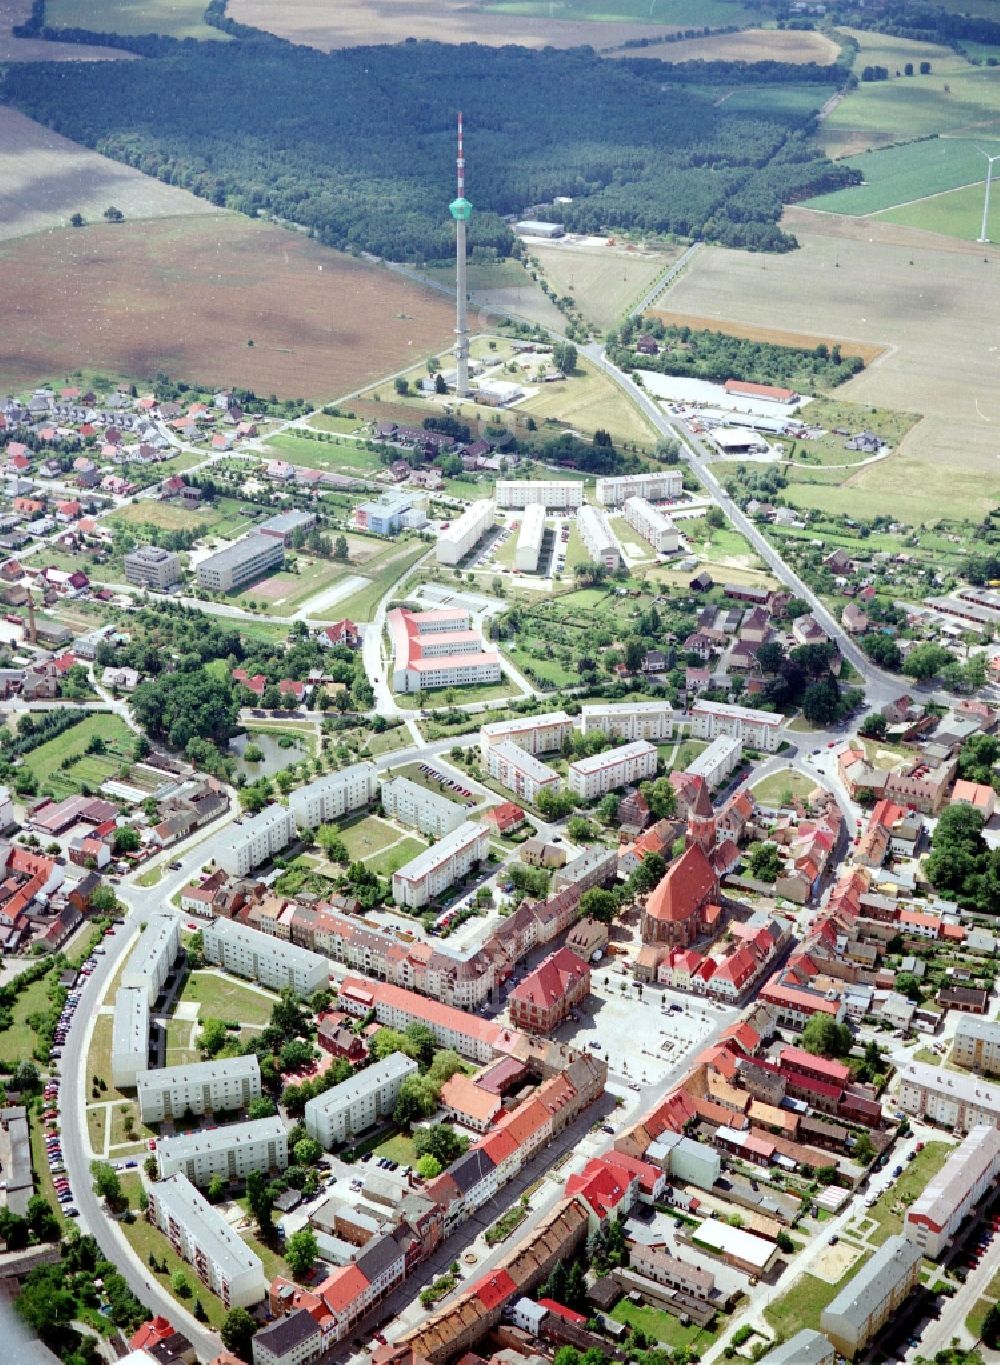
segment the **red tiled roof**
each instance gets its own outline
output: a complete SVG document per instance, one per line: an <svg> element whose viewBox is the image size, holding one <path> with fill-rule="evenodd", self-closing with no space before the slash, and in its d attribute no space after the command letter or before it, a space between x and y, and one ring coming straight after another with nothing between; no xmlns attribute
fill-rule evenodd
<svg viewBox="0 0 1000 1365"><path fill-rule="evenodd" d="M700 845L694 844L670 868L648 898L646 911L653 919L674 922L682 922L695 916L703 904L716 893L717 877L708 858Z"/></svg>
<svg viewBox="0 0 1000 1365"><path fill-rule="evenodd" d="M353 1262L336 1269L318 1288L317 1292L330 1311L336 1314L341 1313L357 1300L369 1287L369 1282L361 1270Z"/></svg>
<svg viewBox="0 0 1000 1365"><path fill-rule="evenodd" d="M834 1083L847 1084L851 1075L850 1068L842 1063L821 1057L794 1046L782 1047L779 1057L779 1064L783 1070L794 1070L817 1073L820 1077Z"/></svg>
<svg viewBox="0 0 1000 1365"><path fill-rule="evenodd" d="M542 1008L548 1008L559 1002L582 976L589 977L589 969L584 961L569 948L563 947L544 960L537 969L523 979L510 993L509 999L524 1005L532 1005Z"/></svg>
<svg viewBox="0 0 1000 1365"><path fill-rule="evenodd" d="M540 1298L537 1303L567 1322L582 1326L586 1325L587 1319L584 1315L565 1306L550 1298Z"/></svg>
<svg viewBox="0 0 1000 1365"><path fill-rule="evenodd" d="M471 1287L471 1293L477 1297L488 1312L503 1304L518 1292L518 1287L507 1270L500 1268L489 1273Z"/></svg>

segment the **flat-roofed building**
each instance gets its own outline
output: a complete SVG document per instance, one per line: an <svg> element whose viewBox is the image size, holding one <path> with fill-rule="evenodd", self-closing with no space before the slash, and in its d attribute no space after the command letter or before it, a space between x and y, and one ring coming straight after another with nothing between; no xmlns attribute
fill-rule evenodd
<svg viewBox="0 0 1000 1365"><path fill-rule="evenodd" d="M675 727L683 718L667 701L653 701L610 703L584 703L581 708L581 730L584 735L597 732L625 741L644 740L655 742L673 738Z"/></svg>
<svg viewBox="0 0 1000 1365"><path fill-rule="evenodd" d="M329 985L329 960L319 954L236 921L219 917L211 921L202 931L205 961L277 991L289 988L302 999Z"/></svg>
<svg viewBox="0 0 1000 1365"><path fill-rule="evenodd" d="M291 810L274 802L255 815L228 825L204 845L199 853L203 863L213 861L233 876L242 877L283 849L296 837L295 820Z"/></svg>
<svg viewBox="0 0 1000 1365"><path fill-rule="evenodd" d="M489 850L489 831L484 825L468 820L393 874L393 896L397 903L413 908L420 908L442 893L486 858Z"/></svg>
<svg viewBox="0 0 1000 1365"><path fill-rule="evenodd" d="M439 531L436 546L436 557L439 564L453 566L461 561L493 526L495 517L495 506L492 500L487 499L472 503L457 520L450 523L447 530Z"/></svg>
<svg viewBox="0 0 1000 1365"><path fill-rule="evenodd" d="M616 748L576 760L568 766L568 784L570 791L586 800L594 799L618 788L655 777L657 768L658 752L655 746L644 740L636 740Z"/></svg>
<svg viewBox="0 0 1000 1365"><path fill-rule="evenodd" d="M906 1113L921 1118L926 1118L961 1135L982 1124L1000 1128L1000 1088L989 1085L980 1078L910 1060L899 1062L897 1074L900 1081L899 1104Z"/></svg>
<svg viewBox="0 0 1000 1365"><path fill-rule="evenodd" d="M175 913L165 912L152 915L128 958L119 983L121 987L131 987L144 991L149 1007L153 1006L179 953L180 945L180 919Z"/></svg>
<svg viewBox="0 0 1000 1365"><path fill-rule="evenodd" d="M393 1113L403 1080L419 1071L417 1062L401 1053L395 1052L379 1062L358 1072L338 1085L307 1101L304 1113L306 1131L327 1150L372 1126L381 1119Z"/></svg>
<svg viewBox="0 0 1000 1365"><path fill-rule="evenodd" d="M692 706L690 720L692 737L714 739L717 735L724 734L740 739L746 746L770 752L776 751L781 743L781 729L784 723L783 715L699 698Z"/></svg>
<svg viewBox="0 0 1000 1365"><path fill-rule="evenodd" d="M515 480L499 480L496 485L497 506L504 509L522 509L535 504L556 509L577 509L583 501L583 481Z"/></svg>
<svg viewBox="0 0 1000 1365"><path fill-rule="evenodd" d="M578 531L590 557L595 562L601 564L612 573L623 566L624 558L621 545L610 525L607 515L600 509L589 504L583 504L577 510L576 522Z"/></svg>
<svg viewBox="0 0 1000 1365"><path fill-rule="evenodd" d="M180 1172L195 1185L206 1185L216 1176L229 1180L243 1180L251 1171L280 1172L288 1167L288 1135L281 1117L275 1116L258 1120L224 1125L215 1128L161 1137L158 1144L157 1159L161 1179Z"/></svg>
<svg viewBox="0 0 1000 1365"><path fill-rule="evenodd" d="M239 589L267 572L281 567L284 560L284 546L282 538L255 532L238 540L203 560L197 565L196 576L199 585L211 591L227 593Z"/></svg>
<svg viewBox="0 0 1000 1365"><path fill-rule="evenodd" d="M564 710L488 723L480 728L480 746L484 755L490 746L506 741L512 742L530 754L560 751L564 743L573 733L573 721Z"/></svg>
<svg viewBox="0 0 1000 1365"><path fill-rule="evenodd" d="M833 1345L823 1334L812 1329L802 1329L791 1338L777 1346L762 1358L762 1365L835 1365L837 1353Z"/></svg>
<svg viewBox="0 0 1000 1365"><path fill-rule="evenodd" d="M182 575L181 566L178 555L159 546L143 545L125 555L123 563L126 583L162 591L179 581Z"/></svg>
<svg viewBox="0 0 1000 1365"><path fill-rule="evenodd" d="M467 808L405 777L400 776L381 780L381 798L383 810L386 815L431 837L440 838L458 828L466 820Z"/></svg>
<svg viewBox="0 0 1000 1365"><path fill-rule="evenodd" d="M612 507L622 505L632 496L654 501L680 497L683 490L683 477L681 469L671 468L636 474L630 474L604 477L596 479L596 500L601 506Z"/></svg>
<svg viewBox="0 0 1000 1365"><path fill-rule="evenodd" d="M369 805L378 796L378 773L375 765L369 762L360 762L318 778L302 787L292 791L289 796L289 808L299 829L314 829L323 823L337 819L349 812Z"/></svg>
<svg viewBox="0 0 1000 1365"><path fill-rule="evenodd" d="M261 1096L261 1081L258 1057L254 1054L239 1057L185 1064L140 1072L136 1081L141 1122L149 1124L183 1116L188 1108L195 1114L245 1109L250 1101Z"/></svg>
<svg viewBox="0 0 1000 1365"><path fill-rule="evenodd" d="M192 1265L200 1280L219 1297L227 1308L253 1306L266 1296L267 1282L262 1263L217 1209L211 1206L183 1174L175 1175L149 1184L149 1220L164 1233L177 1254Z"/></svg>
<svg viewBox="0 0 1000 1365"><path fill-rule="evenodd" d="M113 1085L118 1089L134 1087L139 1073L148 1069L149 1037L149 1004L147 992L136 987L122 986L116 992L112 1032L111 1061Z"/></svg>
<svg viewBox="0 0 1000 1365"><path fill-rule="evenodd" d="M540 554L545 532L545 507L540 503L535 503L525 508L516 544L514 566L520 572L534 573L538 570Z"/></svg>
<svg viewBox="0 0 1000 1365"><path fill-rule="evenodd" d="M316 513L293 509L278 513L262 522L255 528L256 533L278 538L287 546L294 534L310 530L317 523Z"/></svg>
<svg viewBox="0 0 1000 1365"><path fill-rule="evenodd" d="M951 1060L957 1065L982 1075L1000 1075L1000 1022L960 1014L953 1041Z"/></svg>
<svg viewBox="0 0 1000 1365"><path fill-rule="evenodd" d="M1000 1133L995 1126L979 1125L971 1130L959 1147L953 1151L941 1169L933 1176L907 1212L903 1232L927 1256L936 1260L948 1246L963 1222L977 1207L994 1185L1000 1170Z"/></svg>
<svg viewBox="0 0 1000 1365"><path fill-rule="evenodd" d="M778 1248L775 1243L746 1230L729 1225L721 1220L705 1219L692 1234L695 1244L713 1252L728 1264L749 1274L759 1276L767 1273L779 1254Z"/></svg>
<svg viewBox="0 0 1000 1365"><path fill-rule="evenodd" d="M900 1308L919 1281L922 1256L921 1249L897 1233L888 1238L866 1264L862 1266L821 1313L820 1326L823 1333L841 1354L852 1360Z"/></svg>
<svg viewBox="0 0 1000 1365"><path fill-rule="evenodd" d="M500 681L501 671L498 652L485 647L481 632L470 627L470 616L467 611L447 609L416 613L405 608L396 608L388 613L387 624L393 652L392 687L397 692L412 693L440 687L487 684Z"/></svg>
<svg viewBox="0 0 1000 1365"><path fill-rule="evenodd" d="M486 752L489 775L520 798L533 803L542 790L558 791L561 785L561 779L558 773L529 752L523 749L510 739L489 746Z"/></svg>
<svg viewBox="0 0 1000 1365"><path fill-rule="evenodd" d="M680 543L679 531L670 517L643 497L629 497L624 504L624 516L626 523L648 542L657 553L672 553L678 550Z"/></svg>
<svg viewBox="0 0 1000 1365"><path fill-rule="evenodd" d="M710 789L717 787L739 767L742 756L742 744L739 738L727 735L718 735L685 769L685 774L702 778Z"/></svg>

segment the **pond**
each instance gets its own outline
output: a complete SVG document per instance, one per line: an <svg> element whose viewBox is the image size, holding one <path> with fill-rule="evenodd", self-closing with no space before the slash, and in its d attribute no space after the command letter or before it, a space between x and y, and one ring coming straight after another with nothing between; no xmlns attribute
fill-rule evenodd
<svg viewBox="0 0 1000 1365"><path fill-rule="evenodd" d="M229 743L229 752L236 760L236 773L243 773L250 782L262 776L272 776L290 764L308 756L309 752L305 736L297 733L290 733L286 736L258 731L253 731L234 737ZM255 746L264 755L260 762L248 762L242 756L249 746ZM285 748L290 738L294 743Z"/></svg>

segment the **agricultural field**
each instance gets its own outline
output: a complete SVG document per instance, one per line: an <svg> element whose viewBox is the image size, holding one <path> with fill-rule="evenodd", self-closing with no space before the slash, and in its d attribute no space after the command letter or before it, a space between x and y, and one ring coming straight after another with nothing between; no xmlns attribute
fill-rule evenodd
<svg viewBox="0 0 1000 1365"><path fill-rule="evenodd" d="M0 346L0 385L17 389L72 371L84 352L97 369L148 380L157 370L207 386L243 385L281 396L328 400L395 369L411 358L447 346L453 321L451 303L395 275L273 226L219 213L150 221L139 228L129 223L66 230L0 244L0 268L8 281L7 307L19 326L8 329Z"/></svg>
<svg viewBox="0 0 1000 1365"><path fill-rule="evenodd" d="M23 766L31 771L38 785L39 792L50 792L57 800L79 793L84 784L95 792L103 782L118 775L122 768L130 765L135 739L134 734L117 715L106 712L97 712L27 754L23 760ZM86 753L87 747L97 737L105 746L103 753Z"/></svg>
<svg viewBox="0 0 1000 1365"><path fill-rule="evenodd" d="M88 29L128 36L155 33L179 39L192 38L201 40L230 41L230 36L204 22L204 6L200 0L130 0L104 0L98 12L90 0L46 0L45 16L47 25L55 29L70 28Z"/></svg>
<svg viewBox="0 0 1000 1365"><path fill-rule="evenodd" d="M615 53L619 56L655 58L666 62L715 61L810 63L826 65L836 61L839 54L839 46L830 38L817 32L805 30L747 29L737 33L723 33L647 46Z"/></svg>
<svg viewBox="0 0 1000 1365"><path fill-rule="evenodd" d="M786 212L783 224L797 235L801 249L776 259L710 247L703 249L666 295L672 312L699 316L721 324L829 335L886 352L836 392L836 400L923 416L888 459L852 470L793 470L784 497L793 504L834 512L888 513L914 525L948 516L978 519L997 503L1000 487L994 435L1000 414L992 346L1000 303L1000 249L963 245L946 238L931 239L894 224L855 220L800 209Z"/></svg>
<svg viewBox="0 0 1000 1365"><path fill-rule="evenodd" d="M952 190L891 209L877 215L879 220L901 224L917 229L954 237L967 242L977 241L981 230L984 201L984 185L979 183ZM992 195L986 234L993 242L1000 241L1000 199Z"/></svg>
<svg viewBox="0 0 1000 1365"><path fill-rule="evenodd" d="M659 247L646 249L641 247L594 245L532 245L529 249L531 257L537 259L547 280L560 296L571 294L584 318L602 329L612 328L680 254L680 248Z"/></svg>
<svg viewBox="0 0 1000 1365"><path fill-rule="evenodd" d="M1000 142L950 137L927 139L873 151L846 159L846 164L860 170L865 183L804 201L805 206L829 212L859 215L873 214L902 205L933 201L945 191L984 182L987 164L979 147L992 154L1000 153ZM908 218L891 218L931 230L940 230L930 224ZM982 190L977 195L981 213Z"/></svg>
<svg viewBox="0 0 1000 1365"><path fill-rule="evenodd" d="M714 330L730 336L796 348L811 349L822 343L829 345L837 344L845 356L858 355L869 365L883 353L885 348L853 339L847 340L833 334L819 334L772 327L753 322L744 323L734 319L703 315L656 307L648 315L658 318L667 326L679 327L686 326L696 330ZM809 215L809 224L816 226L818 222L814 215ZM668 298L673 299L676 286L672 284Z"/></svg>
<svg viewBox="0 0 1000 1365"><path fill-rule="evenodd" d="M31 0L0 0L0 63L15 62L50 62L131 59L132 55L121 50L100 46L52 42L41 39L13 37L13 26L26 22L30 16L32 7Z"/></svg>

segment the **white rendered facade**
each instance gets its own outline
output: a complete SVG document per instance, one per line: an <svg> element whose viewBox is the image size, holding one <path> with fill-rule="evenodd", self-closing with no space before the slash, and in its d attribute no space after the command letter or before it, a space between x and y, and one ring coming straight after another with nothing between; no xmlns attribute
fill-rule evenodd
<svg viewBox="0 0 1000 1365"><path fill-rule="evenodd" d="M253 532L206 558L197 566L196 573L198 584L213 591L226 592L234 591L257 578L267 571L281 566L284 558L284 547L282 538Z"/></svg>
<svg viewBox="0 0 1000 1365"><path fill-rule="evenodd" d="M322 823L336 819L349 812L366 806L374 800L378 791L377 769L373 763L361 762L321 777L292 792L289 797L289 808L299 829L315 829Z"/></svg>
<svg viewBox="0 0 1000 1365"><path fill-rule="evenodd" d="M621 545L611 527L606 515L602 510L585 503L578 508L576 520L578 529L585 546L592 560L603 565L610 571L614 571L621 567L624 561Z"/></svg>
<svg viewBox="0 0 1000 1365"><path fill-rule="evenodd" d="M266 1295L267 1283L262 1263L217 1209L209 1205L185 1176L177 1174L149 1186L149 1220L164 1233L177 1253L192 1265L203 1283L222 1299L227 1308L238 1306L249 1307L259 1302Z"/></svg>
<svg viewBox="0 0 1000 1365"><path fill-rule="evenodd" d="M937 1259L965 1220L993 1187L1000 1171L1000 1132L996 1127L981 1125L972 1129L961 1145L954 1150L907 1211L903 1234L929 1257Z"/></svg>
<svg viewBox="0 0 1000 1365"><path fill-rule="evenodd" d="M304 1113L304 1121L307 1132L327 1149L370 1127L393 1111L404 1079L418 1072L418 1063L404 1054L396 1052L377 1063L358 1072L340 1084L307 1101Z"/></svg>
<svg viewBox="0 0 1000 1365"><path fill-rule="evenodd" d="M426 835L440 838L458 828L467 819L465 807L402 776L382 780L381 799L384 813L403 824L419 830Z"/></svg>
<svg viewBox="0 0 1000 1365"><path fill-rule="evenodd" d="M289 987L297 996L306 997L329 984L329 961L321 955L233 920L215 918L203 929L203 950L206 961L233 973L278 991Z"/></svg>
<svg viewBox="0 0 1000 1365"><path fill-rule="evenodd" d="M151 917L130 954L121 977L120 986L136 988L144 992L148 1005L152 1007L177 957L180 947L180 919L175 913L160 913Z"/></svg>
<svg viewBox="0 0 1000 1365"><path fill-rule="evenodd" d="M295 820L290 810L279 804L271 804L254 816L243 819L241 824L230 824L203 847L203 861L213 861L232 876L245 876L256 867L287 846L296 836Z"/></svg>
<svg viewBox="0 0 1000 1365"><path fill-rule="evenodd" d="M482 726L480 730L480 746L484 755L493 744L509 741L531 754L559 751L573 732L573 720L563 711L555 712L494 722Z"/></svg>
<svg viewBox="0 0 1000 1365"><path fill-rule="evenodd" d="M584 735L596 732L604 733L614 738L629 741L635 740L660 741L674 737L675 727L682 719L667 701L605 703L583 704L581 708L581 730Z"/></svg>
<svg viewBox="0 0 1000 1365"><path fill-rule="evenodd" d="M1000 1088L986 1084L978 1076L969 1076L927 1064L908 1060L899 1064L897 1071L901 1084L899 1092L899 1107L908 1114L928 1119L959 1134L964 1134L981 1125L1000 1128Z"/></svg>
<svg viewBox="0 0 1000 1365"><path fill-rule="evenodd" d="M116 992L113 1022L111 1056L112 1080L114 1086L119 1089L135 1087L138 1073L147 1069L149 1048L149 1004L147 994L144 990L135 987L121 986Z"/></svg>
<svg viewBox="0 0 1000 1365"><path fill-rule="evenodd" d="M274 1117L225 1125L212 1129L161 1137L158 1144L157 1159L161 1180L179 1172L195 1185L207 1185L215 1175L227 1180L242 1180L252 1171L282 1171L288 1167L288 1135L281 1117Z"/></svg>
<svg viewBox="0 0 1000 1365"><path fill-rule="evenodd" d="M694 759L685 770L686 774L702 777L710 788L715 788L736 770L742 759L742 745L740 739L727 735L718 735L701 754Z"/></svg>
<svg viewBox="0 0 1000 1365"><path fill-rule="evenodd" d="M662 500L679 497L683 488L682 472L677 469L664 469L646 473L605 477L596 479L596 499L600 505L610 507L619 506L631 497L639 497L649 500Z"/></svg>
<svg viewBox="0 0 1000 1365"><path fill-rule="evenodd" d="M386 617L393 653L392 686L395 691L410 693L446 686L476 685L500 681L501 671L498 652L486 648L481 632L471 628L469 612L452 609L418 612L396 607Z"/></svg>
<svg viewBox="0 0 1000 1365"><path fill-rule="evenodd" d="M555 509L576 509L583 503L583 481L501 480L496 483L497 506L506 509L522 509L534 504Z"/></svg>
<svg viewBox="0 0 1000 1365"><path fill-rule="evenodd" d="M644 498L632 496L626 500L624 506L624 517L627 523L659 553L673 553L679 548L680 540L678 530L671 518Z"/></svg>
<svg viewBox="0 0 1000 1365"><path fill-rule="evenodd" d="M562 786L559 774L532 754L523 749L510 739L489 746L486 752L489 775L520 797L532 803L543 789L556 791Z"/></svg>
<svg viewBox="0 0 1000 1365"><path fill-rule="evenodd" d="M422 907L466 874L488 855L489 837L487 827L474 822L465 822L439 842L416 857L393 875L393 896L397 903L416 908Z"/></svg>
<svg viewBox="0 0 1000 1365"><path fill-rule="evenodd" d="M436 547L436 557L439 564L450 566L458 564L494 524L495 508L493 501L488 499L472 503L460 517L449 525L447 531L439 532Z"/></svg>
<svg viewBox="0 0 1000 1365"><path fill-rule="evenodd" d="M521 572L533 573L537 571L541 549L545 532L545 507L540 503L535 503L525 508L515 549L514 567Z"/></svg>
<svg viewBox="0 0 1000 1365"><path fill-rule="evenodd" d="M643 740L637 740L614 749L574 761L568 767L568 786L573 793L584 799L593 799L623 786L633 784L656 775L658 754L655 746Z"/></svg>
<svg viewBox="0 0 1000 1365"><path fill-rule="evenodd" d="M146 1123L159 1122L166 1118L181 1117L188 1108L195 1114L225 1110L242 1109L261 1094L260 1068L255 1054L245 1056L148 1070L139 1073L136 1081L141 1122Z"/></svg>
<svg viewBox="0 0 1000 1365"><path fill-rule="evenodd" d="M781 727L785 723L782 715L743 707L736 705L699 699L692 705L690 720L692 737L712 739L721 734L730 735L741 740L744 745L774 753L781 744Z"/></svg>

